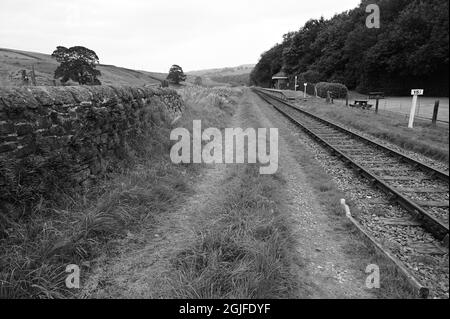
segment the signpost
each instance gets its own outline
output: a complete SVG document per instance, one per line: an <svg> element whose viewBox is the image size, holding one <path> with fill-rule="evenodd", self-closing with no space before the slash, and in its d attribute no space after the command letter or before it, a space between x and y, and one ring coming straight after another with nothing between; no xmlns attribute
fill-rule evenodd
<svg viewBox="0 0 450 319"><path fill-rule="evenodd" d="M379 99L384 99L385 97L384 92L370 92L369 95L369 99L374 99L376 100L375 113L378 113L379 105Z"/></svg>
<svg viewBox="0 0 450 319"><path fill-rule="evenodd" d="M424 90L422 89L412 89L411 92L412 97L413 95L412 103L409 120L408 128L413 128L414 119L415 115L416 108L418 97L419 95L423 95Z"/></svg>
<svg viewBox="0 0 450 319"><path fill-rule="evenodd" d="M295 76L295 89L293 90L297 91L297 87L300 85L297 84L298 78L298 76Z"/></svg>
<svg viewBox="0 0 450 319"><path fill-rule="evenodd" d="M31 75L32 83L35 87L36 86L36 82L35 69L33 64L32 66L32 70Z"/></svg>
<svg viewBox="0 0 450 319"><path fill-rule="evenodd" d="M436 125L438 112L439 106L440 101L438 100L435 101L435 102L432 118L432 124L435 125Z"/></svg>

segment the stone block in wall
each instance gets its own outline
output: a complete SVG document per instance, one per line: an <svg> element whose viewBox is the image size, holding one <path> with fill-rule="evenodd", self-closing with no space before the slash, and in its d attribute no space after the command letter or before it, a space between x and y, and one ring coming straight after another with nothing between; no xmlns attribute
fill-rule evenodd
<svg viewBox="0 0 450 319"><path fill-rule="evenodd" d="M88 102L92 101L93 97L91 92L86 88L88 87L80 86L73 87L75 86L70 86L68 87L64 87L64 89L71 93L75 101L79 104L83 102Z"/></svg>
<svg viewBox="0 0 450 319"><path fill-rule="evenodd" d="M87 86L86 88L89 90L92 95L92 101L99 105L100 106L104 106L103 104L107 103L111 101L117 101L117 96L115 90L108 86Z"/></svg>
<svg viewBox="0 0 450 319"><path fill-rule="evenodd" d="M16 142L5 142L0 144L0 153L9 152L15 150L18 146L19 144Z"/></svg>
<svg viewBox="0 0 450 319"><path fill-rule="evenodd" d="M18 136L21 136L31 134L35 129L33 125L29 123L18 123L15 125L15 129Z"/></svg>
<svg viewBox="0 0 450 319"><path fill-rule="evenodd" d="M134 99L134 97L131 90L129 86L124 86L116 87L110 86L115 92L119 99L123 101L124 102L128 102Z"/></svg>
<svg viewBox="0 0 450 319"><path fill-rule="evenodd" d="M55 102L54 98L50 95L47 89L46 88L48 87L27 87L26 90L32 94L35 100L37 100L40 106L54 106Z"/></svg>
<svg viewBox="0 0 450 319"><path fill-rule="evenodd" d="M18 141L18 137L17 134L9 134L11 135L6 135L0 136L0 143L9 142L16 142Z"/></svg>
<svg viewBox="0 0 450 319"><path fill-rule="evenodd" d="M19 147L16 148L13 153L15 157L19 158L23 158L32 154L36 152L37 148L35 143L31 142L30 143L24 144L23 144Z"/></svg>
<svg viewBox="0 0 450 319"><path fill-rule="evenodd" d="M52 123L52 121L50 117L48 116L39 116L36 120L36 122L35 122L39 130L40 129L47 129L51 127Z"/></svg>
<svg viewBox="0 0 450 319"><path fill-rule="evenodd" d="M16 88L0 88L0 94L2 102L7 112L18 112L22 111L27 108L37 108L39 105L39 103L29 91L27 90Z"/></svg>
<svg viewBox="0 0 450 319"><path fill-rule="evenodd" d="M65 87L54 87L48 86L50 87L44 87L42 88L48 92L48 93L52 98L54 102L53 106L54 105L72 105L76 103L76 101L73 96L69 90L65 89Z"/></svg>
<svg viewBox="0 0 450 319"><path fill-rule="evenodd" d="M2 121L0 119L0 135L4 135L11 134L15 133L15 127L13 123L12 122Z"/></svg>

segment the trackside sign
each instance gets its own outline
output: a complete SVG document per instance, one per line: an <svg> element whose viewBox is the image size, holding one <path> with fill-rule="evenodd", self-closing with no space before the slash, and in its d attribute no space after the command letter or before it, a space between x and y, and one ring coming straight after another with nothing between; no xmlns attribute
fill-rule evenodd
<svg viewBox="0 0 450 319"><path fill-rule="evenodd" d="M411 91L411 95L423 95L424 91L423 89L412 89Z"/></svg>

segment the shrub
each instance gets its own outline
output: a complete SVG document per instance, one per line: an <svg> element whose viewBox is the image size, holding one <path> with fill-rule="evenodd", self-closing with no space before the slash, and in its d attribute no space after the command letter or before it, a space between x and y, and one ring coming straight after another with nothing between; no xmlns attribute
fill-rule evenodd
<svg viewBox="0 0 450 319"><path fill-rule="evenodd" d="M300 80L303 84L304 82L311 83L317 83L321 81L323 77L319 72L311 70L305 72L300 74Z"/></svg>
<svg viewBox="0 0 450 319"><path fill-rule="evenodd" d="M347 96L348 90L346 86L342 84L338 83L337 83L320 82L316 84L317 93L319 97L326 98L327 96L327 91L331 92L333 98L344 98Z"/></svg>

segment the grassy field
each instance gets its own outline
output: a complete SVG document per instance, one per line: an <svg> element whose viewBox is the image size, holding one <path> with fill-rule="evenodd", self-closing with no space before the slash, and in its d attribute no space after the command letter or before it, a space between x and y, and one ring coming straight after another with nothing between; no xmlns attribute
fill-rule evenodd
<svg viewBox="0 0 450 319"><path fill-rule="evenodd" d="M449 97L435 97L419 96L416 111L416 116L427 119L431 119L433 114L434 104L436 100L440 100L438 116L438 120L449 122ZM386 97L385 99L381 99L379 103L379 111L398 112L396 113L404 114L407 122L409 117L412 101L412 96L406 97ZM367 99L366 95L359 94L355 92L349 92L349 100L351 104L356 99ZM345 105L345 100L337 100L334 102ZM375 99L369 102L375 106Z"/></svg>
<svg viewBox="0 0 450 319"><path fill-rule="evenodd" d="M59 63L49 55L40 53L30 52L0 48L0 86L13 86L22 85L21 76L21 70L26 70L28 74L32 69L33 65L35 69L37 85L53 85L53 74ZM154 73L143 71L139 71L118 67L111 65L103 65L101 64L96 67L103 74L100 78L101 84L116 85L136 85L159 84L161 80L165 78L167 74L159 73Z"/></svg>
<svg viewBox="0 0 450 319"><path fill-rule="evenodd" d="M352 109L335 105L328 105L321 101L309 101L305 104L307 109L317 114L322 115L346 125L368 133L376 137L387 140L407 150L413 151L438 160L449 163L449 130L448 126L433 126L429 123L418 121L416 123L414 129L409 129L405 121L404 117L389 113L385 114L381 113L377 115L376 113Z"/></svg>
<svg viewBox="0 0 450 319"><path fill-rule="evenodd" d="M203 85L208 86L219 86L223 85L240 86L247 85L249 80L249 76L254 66L251 64L234 67L222 68L193 71L187 72L188 77L187 81L193 83L196 77L199 76L203 79Z"/></svg>
<svg viewBox="0 0 450 319"><path fill-rule="evenodd" d="M426 121L429 123L433 113L434 105L436 100L440 100L438 115L438 120L444 122L449 122L449 97L434 97L420 96L418 99L417 108L415 113L419 120ZM412 101L412 96L406 97L386 97L385 99L381 99L379 103L379 112L388 115L391 113L397 113L400 115L397 119L402 120L406 123L408 122ZM349 91L349 103L353 103L355 99L363 100L367 100L369 96L352 91ZM297 99L303 98L303 91L292 91L287 90L283 92L288 96ZM335 99L334 102L336 105L345 106L345 99ZM373 104L372 111L375 107L375 100L370 100L369 104Z"/></svg>

